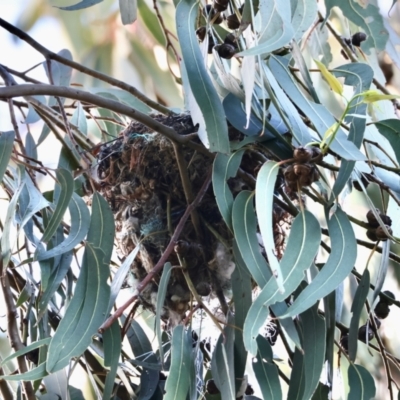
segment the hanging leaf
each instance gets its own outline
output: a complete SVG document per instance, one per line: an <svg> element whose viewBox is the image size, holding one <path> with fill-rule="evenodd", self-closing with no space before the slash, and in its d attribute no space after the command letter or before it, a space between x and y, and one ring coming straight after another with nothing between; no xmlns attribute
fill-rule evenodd
<svg viewBox="0 0 400 400"><path fill-rule="evenodd" d="M46 363L43 363L32 369L29 371L21 374L9 375L2 375L2 379L8 381L33 381L41 379L48 375L47 371L46 370Z"/></svg>
<svg viewBox="0 0 400 400"><path fill-rule="evenodd" d="M288 44L295 34L291 22L291 11L290 0L272 0L267 2L260 1L260 7L261 23L262 29L259 34L258 45L243 51L239 53L239 56L252 56L270 53Z"/></svg>
<svg viewBox="0 0 400 400"><path fill-rule="evenodd" d="M372 82L373 76L373 71L367 64L361 63L352 63L337 68L333 71L336 76L341 76L345 78L344 84L355 88L354 95L355 96L369 88ZM346 117L345 122L350 125L350 130L348 138L356 147L360 148L363 140L366 126L366 122L365 118L357 117L366 115L367 108L365 104L360 103L357 98L353 101L357 104L350 109L351 113L356 115ZM331 201L338 196L348 182L355 165L355 161L343 160L341 164L339 172L334 184L332 191Z"/></svg>
<svg viewBox="0 0 400 400"><path fill-rule="evenodd" d="M376 391L374 380L370 373L366 369L360 365L354 364L350 364L348 371L348 380L350 388L350 391L348 396L348 400L358 400L371 399L375 397Z"/></svg>
<svg viewBox="0 0 400 400"><path fill-rule="evenodd" d="M217 342L212 356L211 365L211 372L215 383L221 394L221 400L230 400L236 398L235 393L234 371L232 367L234 362L234 341L235 333L233 327L234 318L233 315L228 315L228 324L224 329L224 333L220 335Z"/></svg>
<svg viewBox="0 0 400 400"><path fill-rule="evenodd" d="M75 125L78 129L83 135L87 136L87 124L86 115L81 103L82 102L78 102L75 104L77 104L76 108L72 116L71 120L71 124Z"/></svg>
<svg viewBox="0 0 400 400"><path fill-rule="evenodd" d="M269 267L265 260L261 254L256 232L257 225L254 211L253 200L253 194L248 191L241 191L234 201L232 215L233 227L236 240L240 253L247 268L258 285L262 287L266 284L272 275Z"/></svg>
<svg viewBox="0 0 400 400"><path fill-rule="evenodd" d="M70 172L64 169L58 169L56 174L59 185L60 184L61 188L56 207L48 225L47 226L45 231L41 240L44 242L48 242L56 231L62 219L67 208L73 193L74 187L74 181L72 176Z"/></svg>
<svg viewBox="0 0 400 400"><path fill-rule="evenodd" d="M126 25L131 24L136 21L137 17L137 0L119 0L119 6L121 17L121 18L123 25Z"/></svg>
<svg viewBox="0 0 400 400"><path fill-rule="evenodd" d="M338 207L335 212L328 221L328 228L331 241L331 252L326 263L307 288L304 289L294 302L285 315L281 315L280 318L286 318L291 317L304 311L337 288L342 281L346 278L353 268L357 255L357 244L352 227L346 214Z"/></svg>
<svg viewBox="0 0 400 400"><path fill-rule="evenodd" d="M279 379L278 370L277 366L273 363L273 355L271 347L267 339L259 335L257 338L257 343L258 351L256 361L253 360L252 366L264 399L278 400L282 399L282 391Z"/></svg>
<svg viewBox="0 0 400 400"><path fill-rule="evenodd" d="M244 150L238 150L238 151L229 156L221 153L218 153L214 161L212 179L213 188L217 204L220 212L227 226L232 230L232 216L233 196L230 190L227 182L229 178L235 177L243 156Z"/></svg>
<svg viewBox="0 0 400 400"><path fill-rule="evenodd" d="M378 129L381 134L389 141L392 148L396 156L397 162L400 163L400 121L396 119L385 119L387 120L382 120L378 122L375 122L375 125Z"/></svg>
<svg viewBox="0 0 400 400"><path fill-rule="evenodd" d="M294 38L297 42L302 39L306 31L308 30L315 20L317 16L318 9L316 0L307 0L295 1L291 0L292 20L292 24L294 32Z"/></svg>
<svg viewBox="0 0 400 400"><path fill-rule="evenodd" d="M360 281L355 294L351 308L352 315L350 323L348 342L348 353L350 361L354 362L356 358L357 350L357 344L358 336L359 324L361 313L364 307L365 301L368 295L370 282L370 275L368 269L366 268Z"/></svg>
<svg viewBox="0 0 400 400"><path fill-rule="evenodd" d="M82 198L81 198L74 192L69 203L69 210L71 217L71 226L69 234L65 241L48 251L41 251L38 249L35 257L37 261L48 259L67 252L71 250L84 239L89 229L90 218L90 214L86 205Z"/></svg>
<svg viewBox="0 0 400 400"><path fill-rule="evenodd" d="M7 168L12 152L15 135L14 131L9 131L5 132L2 132L0 136L0 182L2 182L4 174Z"/></svg>
<svg viewBox="0 0 400 400"><path fill-rule="evenodd" d="M285 292L280 292L276 284L272 279L265 285L260 293L251 306L246 318L243 331L245 346L251 354L255 355L257 350L255 342L260 329L265 323L269 314L269 306L286 298L293 292L304 278L304 271L310 267L313 262L319 248L321 236L319 223L313 215L306 211L297 216L293 222L291 230L284 255L281 261L281 266L285 288Z"/></svg>
<svg viewBox="0 0 400 400"><path fill-rule="evenodd" d="M192 0L181 0L177 6L176 15L177 31L179 40L181 47L182 55L191 89L204 117L209 145L209 151L229 154L229 145L227 125L226 120L220 117L224 112L221 102L208 74L199 48L198 41L194 28L198 9L198 5L196 1Z"/></svg>
<svg viewBox="0 0 400 400"><path fill-rule="evenodd" d="M106 329L103 334L104 352L104 365L110 367L110 370L107 374L105 385L103 393L103 399L106 400L110 399L114 388L115 379L117 375L117 371L119 360L120 355L122 347L120 326L116 320L107 331Z"/></svg>
<svg viewBox="0 0 400 400"><path fill-rule="evenodd" d="M159 345L159 352L161 361L165 360L164 359L164 353L163 349L162 336L161 325L162 321L161 317L167 292L168 286L172 268L171 263L167 262L164 266L159 285L157 293L156 307L155 326L157 338Z"/></svg>
<svg viewBox="0 0 400 400"><path fill-rule="evenodd" d="M176 400L185 399L189 389L190 381L189 383L190 370L189 366L191 349L192 345L189 336L185 333L185 326L179 325L174 328L172 336L171 361L171 368L165 386L165 391L164 400Z"/></svg>
<svg viewBox="0 0 400 400"><path fill-rule="evenodd" d="M264 246L273 276L276 279L276 283L281 293L285 292L281 268L275 252L275 244L273 229L273 194L275 190L275 184L277 175L279 171L279 164L272 161L267 161L261 168L257 176L256 187L256 194L255 198L258 222L263 241Z"/></svg>

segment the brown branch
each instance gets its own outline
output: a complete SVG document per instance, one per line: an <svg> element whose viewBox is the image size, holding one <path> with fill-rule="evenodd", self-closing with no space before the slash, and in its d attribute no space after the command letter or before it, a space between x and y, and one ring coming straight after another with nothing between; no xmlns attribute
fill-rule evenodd
<svg viewBox="0 0 400 400"><path fill-rule="evenodd" d="M130 85L117 79L111 77L105 74L84 66L78 63L63 57L49 50L40 44L27 34L21 30L1 18L0 19L0 26L27 43L44 56L48 60L54 60L59 62L81 72L127 91L150 107L164 114L168 115L172 112L166 107L161 105L150 99L138 90Z"/></svg>
<svg viewBox="0 0 400 400"><path fill-rule="evenodd" d="M188 142L191 139L178 134L171 128L160 123L151 117L124 104L107 98L74 88L61 86L55 86L43 84L23 84L15 86L0 88L0 98L11 98L25 96L45 95L65 97L73 100L77 100L89 103L129 117L136 120L157 132L161 133L173 141L183 144Z"/></svg>
<svg viewBox="0 0 400 400"><path fill-rule="evenodd" d="M0 367L0 392L4 400L13 400L14 398L13 392L9 386L7 381L1 379L1 375L5 375L3 368Z"/></svg>
<svg viewBox="0 0 400 400"><path fill-rule="evenodd" d="M24 345L21 340L18 329L17 318L18 314L15 305L7 273L2 278L2 288L4 300L6 306L7 314L7 330L10 343L11 347L16 351L23 349ZM22 384L26 396L28 400L34 400L36 399L31 382L29 381L23 381ZM19 373L23 373L28 371L28 370L24 355L16 358L17 360ZM3 268L3 263L0 258L0 270L4 269Z"/></svg>
<svg viewBox="0 0 400 400"><path fill-rule="evenodd" d="M193 202L187 207L184 214L181 218L171 238L169 243L161 257L154 267L140 283L137 287L134 294L105 321L99 329L99 333L102 333L112 325L112 323L120 317L129 305L135 301L143 290L162 269L173 251L177 241L184 227L187 220L193 211L201 202L208 188L211 181L211 170L208 176L202 186Z"/></svg>

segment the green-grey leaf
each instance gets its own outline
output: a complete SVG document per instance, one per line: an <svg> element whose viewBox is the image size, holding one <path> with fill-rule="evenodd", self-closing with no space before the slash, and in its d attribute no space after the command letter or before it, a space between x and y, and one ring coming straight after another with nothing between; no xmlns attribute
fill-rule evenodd
<svg viewBox="0 0 400 400"><path fill-rule="evenodd" d="M260 1L260 7L261 23L262 29L259 36L258 42L259 44L254 47L250 48L239 53L242 56L258 55L272 52L288 44L295 34L291 22L291 9L289 0L272 0L270 1Z"/></svg>
<svg viewBox="0 0 400 400"><path fill-rule="evenodd" d="M242 191L237 196L233 205L232 215L233 227L236 240L241 256L253 278L260 287L263 287L268 281L272 275L269 267L263 256L261 254L257 236L257 224L254 211L253 202L253 194L248 191Z"/></svg>
<svg viewBox="0 0 400 400"><path fill-rule="evenodd" d="M133 23L137 18L137 1L135 0L119 0L119 6L121 17L121 18L123 25L125 25Z"/></svg>
<svg viewBox="0 0 400 400"><path fill-rule="evenodd" d="M0 362L0 366L4 365L13 359L20 356L24 355L29 352L42 346L47 345L50 343L51 338L44 338L46 339L39 340L13 353L5 358Z"/></svg>
<svg viewBox="0 0 400 400"><path fill-rule="evenodd" d="M236 242L234 242L233 247L234 247L235 267L231 280L232 284L232 291L235 308L235 327L238 328L235 333L234 344L234 360L235 382L235 389L237 394L244 376L247 358L247 352L244 345L243 338L243 327L245 319L252 302L252 297L251 278L238 250Z"/></svg>
<svg viewBox="0 0 400 400"><path fill-rule="evenodd" d="M0 183L3 179L3 177L8 165L11 155L12 152L15 135L14 131L9 131L5 132L2 132L1 136L0 137Z"/></svg>
<svg viewBox="0 0 400 400"><path fill-rule="evenodd" d="M48 242L56 231L60 223L67 208L73 193L74 187L74 182L73 178L71 174L68 170L62 169L58 169L56 175L61 188L57 203L56 208L47 226L42 238L42 242Z"/></svg>
<svg viewBox="0 0 400 400"><path fill-rule="evenodd" d="M238 168L239 168L244 150L240 150L229 156L221 153L218 153L214 161L213 168L212 181L214 193L219 210L227 225L232 231L232 218L233 196L227 183L228 179L236 176Z"/></svg>
<svg viewBox="0 0 400 400"><path fill-rule="evenodd" d="M188 336L185 331L185 327L183 325L179 325L174 328L172 336L171 361L171 365L170 372L166 381L165 388L166 392L164 396L164 400L178 400L185 399L189 390L190 366L190 354L192 346Z"/></svg>
<svg viewBox="0 0 400 400"><path fill-rule="evenodd" d="M382 120L378 122L375 122L375 125L379 131L389 142L395 154L398 163L400 163L400 121L397 119L385 119L387 120Z"/></svg>
<svg viewBox="0 0 400 400"><path fill-rule="evenodd" d="M2 379L6 380L7 381L33 381L44 378L48 374L46 370L46 363L43 363L25 373L12 375L7 375L9 376L2 375Z"/></svg>
<svg viewBox="0 0 400 400"><path fill-rule="evenodd" d="M110 293L110 288L107 283L109 272L108 264L110 259L105 260L104 253L101 249L95 248L87 242L82 263L81 272L77 284L74 296L50 343L47 360L47 371L53 372L63 368L68 365L69 361L72 357L81 355L90 344L92 336L104 321L108 305Z"/></svg>
<svg viewBox="0 0 400 400"><path fill-rule="evenodd" d="M71 11L78 10L90 7L94 5L102 2L104 0L82 0L74 5L63 7L54 6L62 10Z"/></svg>
<svg viewBox="0 0 400 400"><path fill-rule="evenodd" d="M197 37L194 29L198 8L198 3L194 0L181 0L177 6L176 15L177 32L181 48L183 61L186 69L189 82L191 88L195 99L202 112L205 122L210 151L228 154L230 150L229 148L228 129L225 118L220 118L224 113L222 104L209 76L203 59L200 50Z"/></svg>
<svg viewBox="0 0 400 400"><path fill-rule="evenodd" d="M118 269L117 273L115 275L111 285L110 294L110 298L107 315L110 313L119 292L124 282L126 276L130 269L132 264L138 253L140 249L140 246L136 246L126 258L122 264Z"/></svg>
<svg viewBox="0 0 400 400"><path fill-rule="evenodd" d="M371 67L364 63L351 63L337 68L333 71L336 77L345 77L344 84L355 87L354 92L354 96L364 91L369 89L373 78L373 71ZM345 121L347 125L350 125L348 140L355 144L359 149L362 143L366 126L366 119L355 115L365 116L367 109L367 105L355 99L356 105L350 109L350 114L354 114L354 115L346 117ZM355 165L355 161L343 160L341 164L340 169L334 184L332 191L331 201L333 202L334 200L344 188L352 172Z"/></svg>
<svg viewBox="0 0 400 400"><path fill-rule="evenodd" d="M106 400L110 399L114 388L115 378L116 378L119 359L121 351L121 334L119 325L118 321L114 321L110 328L106 330L103 334L104 352L104 365L110 367L110 370L107 374L105 385L103 393L103 399Z"/></svg>
<svg viewBox="0 0 400 400"><path fill-rule="evenodd" d="M44 260L72 250L76 245L84 239L89 229L90 219L90 214L86 205L82 198L81 198L74 192L69 203L69 210L71 217L71 226L69 235L62 243L50 250L41 252L39 250L36 255L36 260Z"/></svg>
<svg viewBox="0 0 400 400"><path fill-rule="evenodd" d="M384 50L388 39L388 34L383 23L383 18L378 7L372 4L369 4L362 6L354 0L325 0L326 12L326 20L328 17L333 7L338 6L342 11L344 16L355 24L363 29L367 35L367 39L361 45L362 49L368 54L370 54L370 49L373 48L379 51Z"/></svg>
<svg viewBox="0 0 400 400"><path fill-rule="evenodd" d="M278 368L273 362L273 355L271 347L267 339L259 335L257 338L257 345L258 349L257 356L257 361L253 360L252 366L263 397L265 399L278 400L282 399L282 391L279 379Z"/></svg>
<svg viewBox="0 0 400 400"><path fill-rule="evenodd" d="M288 297L298 286L304 277L304 271L310 267L313 262L319 248L321 237L320 227L317 219L309 211L304 211L297 216L293 222L291 230L284 255L281 261L281 266L285 291L280 293L276 284L272 279L265 285L260 293L253 303L248 313L245 321L243 334L246 347L251 354L255 355L257 350L256 341L257 336L260 329L264 324L269 314L269 306Z"/></svg>
<svg viewBox="0 0 400 400"><path fill-rule="evenodd" d="M303 112L312 122L321 138L323 137L325 133L336 121L332 115L323 105L312 102L302 93L298 86L293 80L286 66L287 62L281 57L271 56L269 63L272 72L282 88L291 99ZM346 160L352 160L361 161L365 160L365 156L360 151L347 137L343 130L340 128L337 132L336 137L331 144L330 148Z"/></svg>
<svg viewBox="0 0 400 400"><path fill-rule="evenodd" d="M315 20L317 15L318 9L316 0L291 0L292 18L292 25L294 32L294 38L297 42L302 38L304 34L311 25Z"/></svg>
<svg viewBox="0 0 400 400"><path fill-rule="evenodd" d="M355 364L350 364L348 371L348 382L350 387L350 391L348 396L348 400L369 400L374 398L376 393L375 383L373 378L369 372L363 366Z"/></svg>
<svg viewBox="0 0 400 400"><path fill-rule="evenodd" d="M360 318L364 305L365 301L368 295L370 282L370 275L367 267L364 271L361 281L360 281L355 294L351 308L352 315L350 323L348 343L348 352L350 360L354 362L356 358L357 350L357 346L359 323Z"/></svg>
<svg viewBox="0 0 400 400"><path fill-rule="evenodd" d="M87 122L85 112L82 106L81 102L77 101L79 102L76 102L77 105L71 119L71 124L75 125L83 135L87 136Z"/></svg>
<svg viewBox="0 0 400 400"><path fill-rule="evenodd" d="M357 255L357 244L352 227L346 214L338 207L335 212L328 221L328 228L331 241L331 253L325 265L310 284L301 293L285 315L279 317L286 318L291 317L304 311L337 288L342 281L346 278L353 268Z"/></svg>
<svg viewBox="0 0 400 400"><path fill-rule="evenodd" d="M275 253L273 226L273 195L275 188L276 177L279 171L279 164L273 161L267 161L261 168L257 176L255 199L258 223L259 226L268 260L279 290L283 293L285 290L283 281L283 277L280 265Z"/></svg>
<svg viewBox="0 0 400 400"><path fill-rule="evenodd" d="M171 263L167 262L164 266L157 293L156 308L156 333L159 345L160 360L164 360L164 355L162 341L161 321L161 316L168 287L168 283L170 278L172 268Z"/></svg>
<svg viewBox="0 0 400 400"><path fill-rule="evenodd" d="M216 385L221 393L221 400L228 400L235 399L235 391L234 372L232 367L234 360L234 341L235 333L233 327L234 319L233 315L229 315L227 325L224 329L224 334L219 336L212 356L211 365L211 371Z"/></svg>

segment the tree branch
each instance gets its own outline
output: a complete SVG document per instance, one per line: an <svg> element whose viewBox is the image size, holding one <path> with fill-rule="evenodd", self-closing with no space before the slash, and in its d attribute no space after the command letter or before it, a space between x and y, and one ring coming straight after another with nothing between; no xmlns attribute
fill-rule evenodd
<svg viewBox="0 0 400 400"><path fill-rule="evenodd" d="M106 74L97 71L84 66L78 63L63 57L49 50L37 42L30 36L21 30L1 18L0 19L0 26L27 43L44 56L48 60L55 60L76 70L120 88L130 93L137 98L150 107L164 114L168 115L172 112L169 109L150 99L138 90L130 85L117 79L111 77Z"/></svg>
<svg viewBox="0 0 400 400"><path fill-rule="evenodd" d="M111 111L124 115L136 120L157 132L161 133L173 141L182 144L186 143L191 139L176 133L175 130L160 123L151 117L135 109L117 101L74 88L59 86L55 86L44 84L23 84L10 87L0 88L0 98L8 99L16 97L42 95L56 96L68 98L73 100L77 100L92 104L96 106L109 109Z"/></svg>

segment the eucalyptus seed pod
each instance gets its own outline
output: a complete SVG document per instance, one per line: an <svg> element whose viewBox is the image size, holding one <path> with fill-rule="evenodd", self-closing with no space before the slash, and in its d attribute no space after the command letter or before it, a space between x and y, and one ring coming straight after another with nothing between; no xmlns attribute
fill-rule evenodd
<svg viewBox="0 0 400 400"><path fill-rule="evenodd" d="M370 209L366 215L367 221L368 219L368 224L373 228L377 228L379 225L379 223L376 217L374 212L371 210ZM377 213L380 214L380 210L378 209L376 209Z"/></svg>
<svg viewBox="0 0 400 400"><path fill-rule="evenodd" d="M221 58L230 59L235 55L236 51L236 50L234 47L234 46L224 43L225 44L220 45L216 48L218 53Z"/></svg>
<svg viewBox="0 0 400 400"><path fill-rule="evenodd" d="M201 296L207 296L211 293L211 289L210 285L206 282L201 282L197 284L196 289L197 293Z"/></svg>
<svg viewBox="0 0 400 400"><path fill-rule="evenodd" d="M378 241L378 239L375 232L375 229L370 229L366 231L366 235L368 238L369 239L374 242Z"/></svg>
<svg viewBox="0 0 400 400"><path fill-rule="evenodd" d="M225 37L224 42L226 44L228 44L232 46L236 49L238 49L238 45L237 38L234 33L230 33Z"/></svg>
<svg viewBox="0 0 400 400"><path fill-rule="evenodd" d="M240 26L240 22L236 14L231 14L226 18L227 22L228 28L234 30L238 29Z"/></svg>
<svg viewBox="0 0 400 400"><path fill-rule="evenodd" d="M213 7L216 11L221 12L225 11L226 10L228 6L228 2L226 2L222 0L215 0Z"/></svg>
<svg viewBox="0 0 400 400"><path fill-rule="evenodd" d="M212 9L212 5L208 4L203 9L203 14L207 19L208 17L210 22L212 21L213 24L221 24L223 20L223 18L213 7Z"/></svg>
<svg viewBox="0 0 400 400"><path fill-rule="evenodd" d="M312 146L311 148L312 152L312 162L316 163L320 162L323 158L324 157L323 153L322 153L320 148L316 146Z"/></svg>
<svg viewBox="0 0 400 400"><path fill-rule="evenodd" d="M381 319L384 319L389 315L390 309L388 304L381 301L379 301L376 306L374 310L376 316Z"/></svg>
<svg viewBox="0 0 400 400"><path fill-rule="evenodd" d="M394 294L390 291L386 290L381 293L387 296L387 297L381 296L380 294L380 302L383 302L389 305L389 306L394 304L394 302L396 299ZM388 300L388 296L390 298L394 301Z"/></svg>
<svg viewBox="0 0 400 400"><path fill-rule="evenodd" d="M308 163L311 159L313 155L313 151L311 148L302 146L294 149L293 156L298 163Z"/></svg>
<svg viewBox="0 0 400 400"><path fill-rule="evenodd" d="M366 40L367 36L364 32L356 32L351 38L351 42L354 46L359 47L360 47L361 43Z"/></svg>
<svg viewBox="0 0 400 400"><path fill-rule="evenodd" d="M205 38L207 32L206 31L206 27L204 26L199 27L196 31L196 34L200 42L203 42Z"/></svg>
<svg viewBox="0 0 400 400"><path fill-rule="evenodd" d="M388 235L385 232L381 226L380 226L375 230L375 234L379 241L380 240L385 241L388 239ZM389 225L385 225L386 228L389 234L392 235L392 230Z"/></svg>
<svg viewBox="0 0 400 400"><path fill-rule="evenodd" d="M306 163L295 163L294 165L293 163L294 173L298 176L308 176L312 174L313 166L313 165Z"/></svg>
<svg viewBox="0 0 400 400"><path fill-rule="evenodd" d="M368 338L368 341L371 341L374 337L375 336L373 331L372 330L371 326L367 323L359 328L358 333L358 339L363 342L366 343Z"/></svg>

